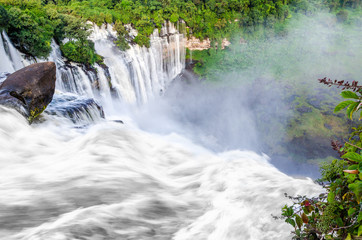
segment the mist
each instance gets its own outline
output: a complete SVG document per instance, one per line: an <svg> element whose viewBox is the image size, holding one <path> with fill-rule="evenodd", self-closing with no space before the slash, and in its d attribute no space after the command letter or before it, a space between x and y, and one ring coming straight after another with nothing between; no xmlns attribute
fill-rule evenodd
<svg viewBox="0 0 362 240"><path fill-rule="evenodd" d="M222 152L235 149L254 151L272 156L272 163L280 169L290 174L318 177L318 165L306 163L304 159L333 155L333 150L328 147L331 139L317 139L315 148L318 153L313 152L298 142L291 146L286 143L289 137L287 131L294 131L290 124L304 111L318 111L330 114L337 102L341 100L338 89L328 88L318 83L317 79L325 77L342 80L359 80L362 73L361 67L362 51L362 28L361 19L354 19L354 23L346 24L339 23L334 15L327 13L320 13L314 16L297 16L290 20L282 37L268 37L262 41L250 40L246 43L233 43L223 54L219 71L213 73L213 81L201 81L186 71L168 88L164 95L155 99L132 113L139 127L146 130L163 134L177 133L189 137L195 142L215 152ZM311 104L310 110L305 110L304 101ZM322 131L330 131L332 136L339 135L326 128Z"/></svg>

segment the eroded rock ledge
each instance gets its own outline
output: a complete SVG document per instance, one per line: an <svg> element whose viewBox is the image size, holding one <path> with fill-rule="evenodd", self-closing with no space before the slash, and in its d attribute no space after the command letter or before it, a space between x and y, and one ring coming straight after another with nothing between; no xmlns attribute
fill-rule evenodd
<svg viewBox="0 0 362 240"><path fill-rule="evenodd" d="M186 44L186 48L190 49L191 50L203 50L211 48L211 43L210 39L206 39L202 41L199 41L201 40L194 37L189 38L191 39L187 39ZM225 47L230 45L231 44L225 37L222 42L222 49L226 48Z"/></svg>

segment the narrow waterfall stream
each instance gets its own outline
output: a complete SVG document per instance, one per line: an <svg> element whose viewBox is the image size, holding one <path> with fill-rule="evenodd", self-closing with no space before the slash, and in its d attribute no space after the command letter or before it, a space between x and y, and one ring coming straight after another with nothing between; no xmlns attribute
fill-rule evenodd
<svg viewBox="0 0 362 240"><path fill-rule="evenodd" d="M31 125L15 110L0 107L0 239L49 240L101 239L156 240L240 240L244 239L261 240L290 239L291 228L281 220L275 220L271 215L280 215L282 206L289 201L283 194L318 195L323 189L308 178L294 178L283 173L270 164L268 156L250 151L236 150L218 153L196 144L181 134L171 131L160 134L139 129L137 120L125 114L125 109L135 109L160 97L167 89L172 80L185 68L185 38L171 25L151 35L151 48L135 46L124 52L117 49L113 43L114 33L110 26L95 27L91 38L95 43L96 51L103 56L106 67L95 65L95 71L89 71L82 66L74 63L66 64L56 43L52 43L53 50L49 59L57 64L57 89L53 100L38 122ZM25 59L12 45L4 31L0 38L0 72L11 73L33 62ZM158 117L151 111L143 116L143 121L152 121ZM169 123L167 119L158 123L163 126ZM121 119L123 123L109 119Z"/></svg>

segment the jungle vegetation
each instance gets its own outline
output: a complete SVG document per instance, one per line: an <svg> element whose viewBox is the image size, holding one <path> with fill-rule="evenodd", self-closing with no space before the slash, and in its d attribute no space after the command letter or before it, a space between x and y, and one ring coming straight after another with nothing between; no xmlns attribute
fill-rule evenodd
<svg viewBox="0 0 362 240"><path fill-rule="evenodd" d="M114 24L118 37L116 44L123 50L127 49L129 45L135 43L143 46L150 47L149 37L156 28L160 30L165 20L174 23L183 20L187 26L186 32L202 40L206 38L210 39L213 47L224 38L230 38L236 33L242 31L246 33L252 33L258 25L269 28L292 17L292 12L302 12L306 14L316 8L326 6L332 11L344 7L357 8L360 4L359 0L315 0L311 1L303 0L225 0L218 1L213 0L0 0L0 28L5 29L11 39L20 50L34 57L47 57L51 49L51 42L53 38L60 45L63 53L69 60L90 65L102 59L95 53L93 44L86 39L90 33L90 26L86 21L90 21L100 26L105 23ZM139 35L133 37L128 35L127 25L137 30ZM339 17L345 17L342 12Z"/></svg>

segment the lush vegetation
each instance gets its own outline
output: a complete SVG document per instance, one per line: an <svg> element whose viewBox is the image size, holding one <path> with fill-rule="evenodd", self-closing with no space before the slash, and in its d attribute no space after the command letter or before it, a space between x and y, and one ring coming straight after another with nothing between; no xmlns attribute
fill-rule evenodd
<svg viewBox="0 0 362 240"><path fill-rule="evenodd" d="M155 29L160 29L165 21L176 23L182 20L187 24L186 32L200 39L210 38L213 46L224 38L229 38L241 29L251 32L258 26L272 26L278 22L291 17L291 11L295 9L305 9L302 0L261 0L257 1L241 0L225 0L221 1L209 0L204 1L196 0L154 0L150 1L140 0L0 0L0 20L1 28L5 28L13 42L23 51L33 56L46 57L50 51L51 38L54 38L61 46L64 55L73 61L91 64L101 59L95 55L93 47L86 39L90 29L86 25L87 19L99 25L106 23L114 23L119 36L115 43L122 49L127 49L130 42L136 43L143 46L150 46L149 37ZM129 36L126 26L131 26L139 32L136 37ZM63 39L70 40L64 44ZM353 2L345 1L347 5Z"/></svg>
<svg viewBox="0 0 362 240"><path fill-rule="evenodd" d="M295 66L298 60L295 56L296 49L300 35L293 35L296 39L294 39L294 43L290 42L288 48L281 48L276 51L267 47L272 47L276 41L284 41L283 38L288 38L287 35L297 27L298 21L305 16L306 12L311 15L321 12L319 10L324 9L324 12L329 11L328 5L320 4L308 4L304 5L289 5L289 13L289 17L281 21L277 21L272 24L261 24L257 25L252 28L243 27L236 31L228 37L231 45L220 51L216 48L207 49L202 51L198 50L192 51L188 56L190 59L192 53L192 60L196 63L193 70L204 79L211 80L223 79L224 75L236 69L249 69L257 64L259 64L263 61L263 57L268 58L269 61L266 69L272 69L273 73L276 77L280 77L288 71L288 66ZM359 3L356 8L343 8L340 6L331 8L332 14L336 17L330 20L328 15L324 19L320 19L314 24L323 24L334 25L337 18L338 24L348 26L360 25L362 18L362 10ZM291 61L289 64L285 62L279 64L273 60L273 56L279 60L280 52ZM300 11L301 7L309 10L308 11ZM328 51L334 51L334 48Z"/></svg>
<svg viewBox="0 0 362 240"><path fill-rule="evenodd" d="M0 0L0 27L6 30L10 38L18 49L34 57L40 57L44 58L48 57L51 50L51 42L53 38L58 42L65 57L72 61L88 64L91 64L102 59L95 54L93 43L88 40L90 26L86 24L85 19L79 18L69 14L59 12L54 6L50 5L44 6L41 1L34 0L24 1Z"/></svg>
<svg viewBox="0 0 362 240"><path fill-rule="evenodd" d="M225 38L232 38L237 32L252 33L260 26L268 28L281 28L280 23L291 17L293 12L300 12L307 13L312 10L307 0L260 0L256 1L242 0L224 0L220 1L210 0L153 0L149 1L143 0L0 0L0 27L5 29L16 46L24 52L37 57L47 57L51 49L50 45L53 37L61 46L61 50L66 57L73 61L90 64L102 60L95 54L93 44L86 40L90 32L86 22L88 20L99 25L106 23L115 24L115 29L118 34L117 45L124 50L129 48L129 43L136 43L140 45L149 47L150 43L149 37L155 29L160 29L165 21L176 23L182 20L186 23L186 33L201 39L209 38L214 47ZM331 10L337 9L341 5L355 7L359 5L359 0L346 0L342 3L338 0L314 0L313 8L326 3ZM129 36L128 25L138 31L137 36ZM338 18L345 19L347 13L341 12Z"/></svg>
<svg viewBox="0 0 362 240"><path fill-rule="evenodd" d="M319 181L327 192L319 195L319 197L309 198L305 196L289 197L295 201L292 206L285 206L283 209L283 214L285 221L294 227L294 239L344 239L351 240L362 235L362 208L361 210L362 186L362 126L354 128L349 138L343 145L336 141L332 142L332 146L340 154L340 159L336 159L329 163L323 164L321 168L322 177ZM361 110L362 102L362 87L356 82L333 81L325 79L319 81L330 86L334 85L341 86L345 89L349 89L341 93L342 98L349 99L342 102L335 107L335 113L345 108L347 116L352 119L353 114ZM362 110L360 115L362 118Z"/></svg>

